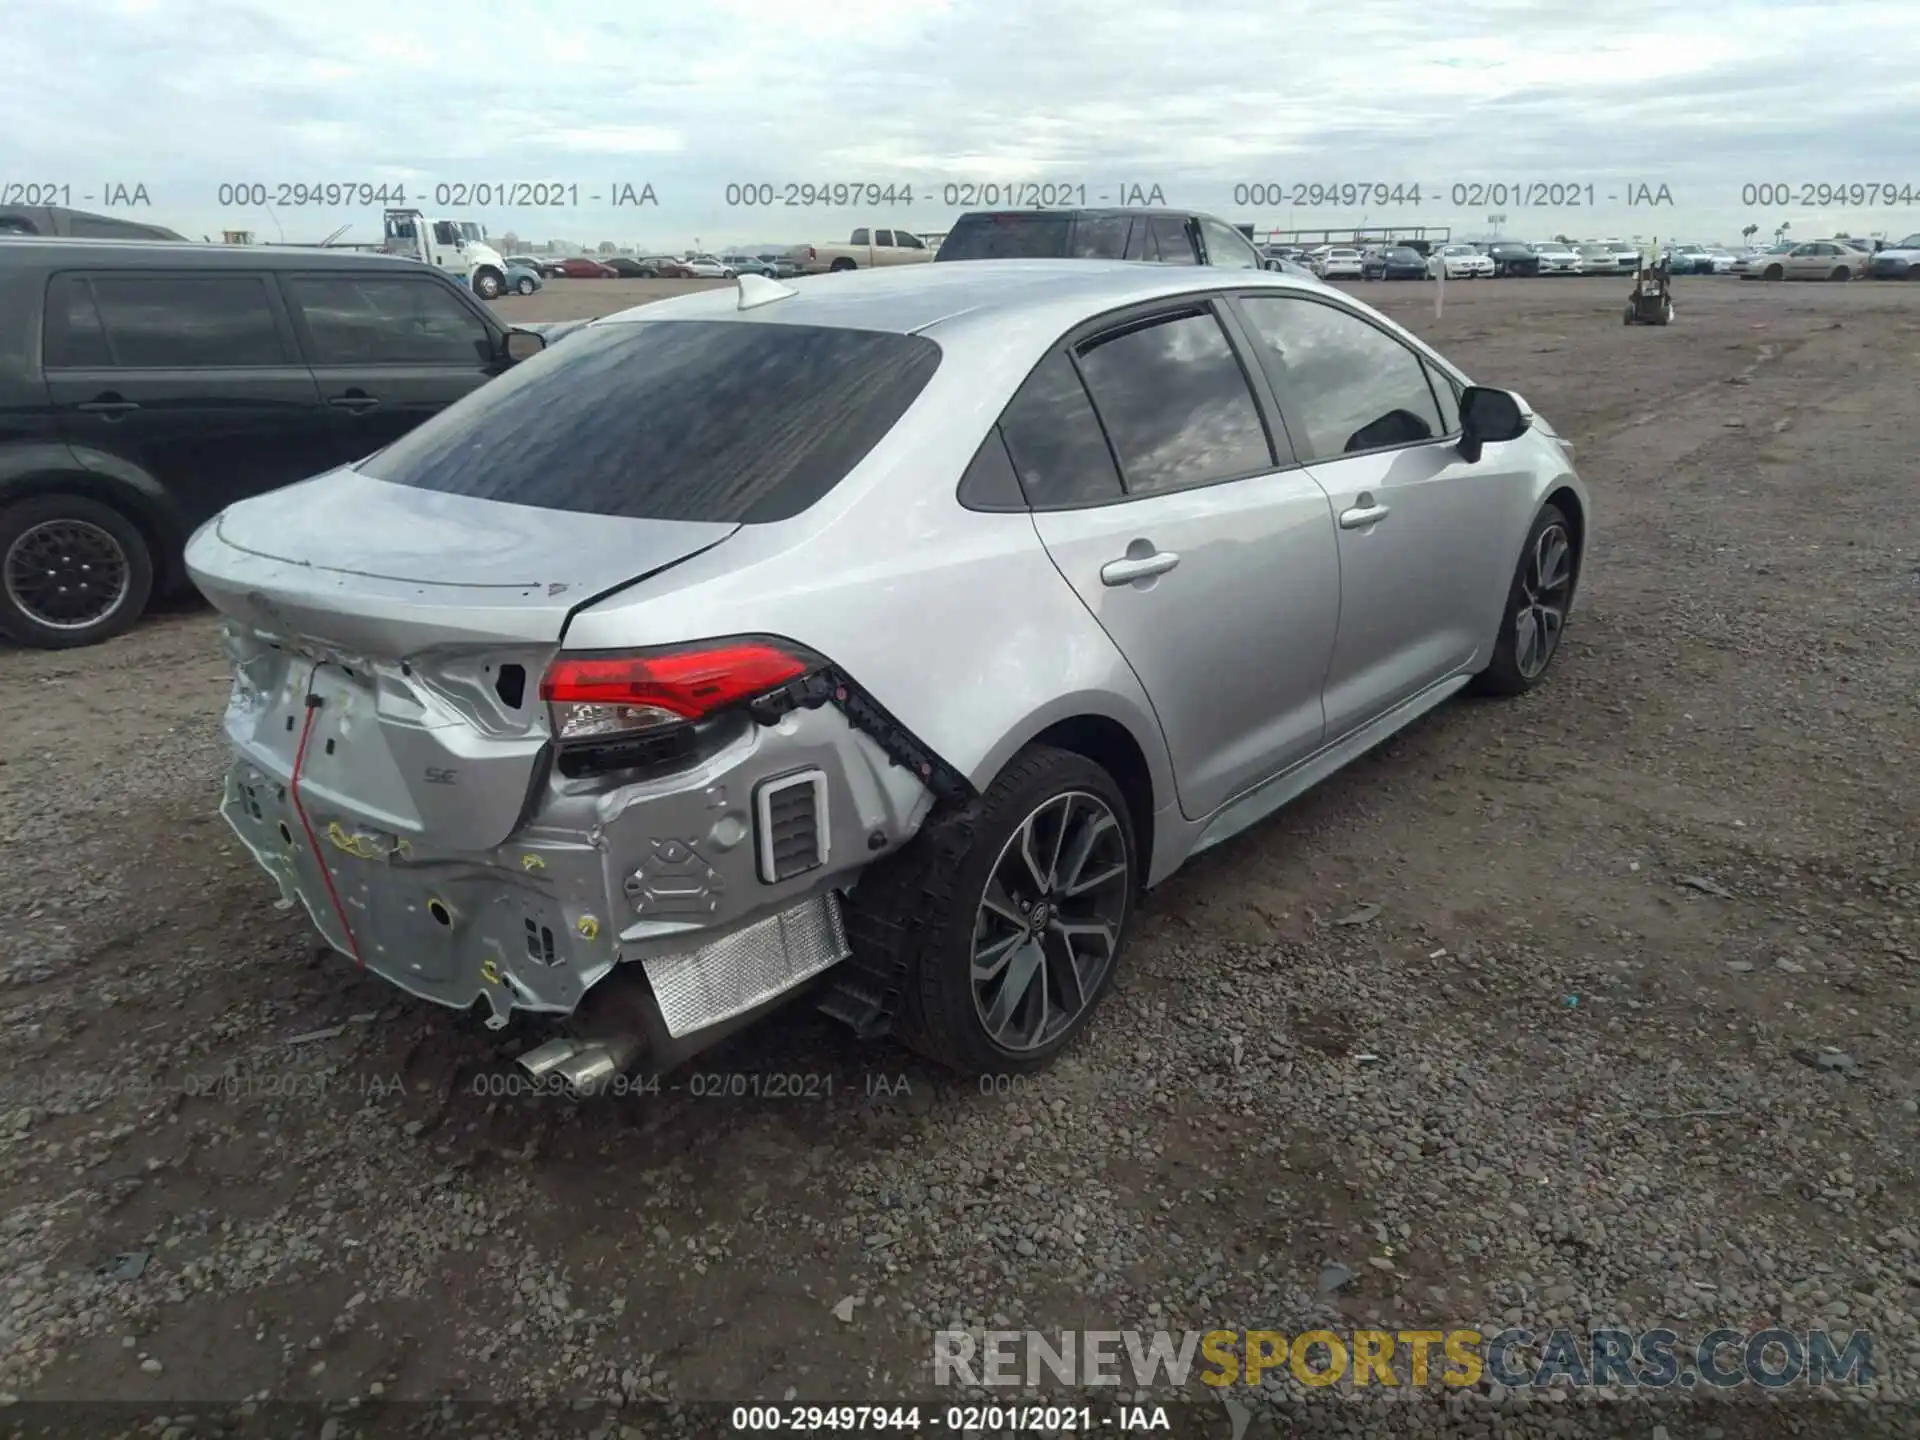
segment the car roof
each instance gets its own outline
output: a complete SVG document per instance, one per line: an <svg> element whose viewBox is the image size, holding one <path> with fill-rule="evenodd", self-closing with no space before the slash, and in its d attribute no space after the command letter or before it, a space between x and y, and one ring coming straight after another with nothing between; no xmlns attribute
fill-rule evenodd
<svg viewBox="0 0 1920 1440"><path fill-rule="evenodd" d="M960 220L984 217L1038 217L1043 218L1062 217L1097 218L1117 216L1140 217L1167 216L1183 218L1205 215L1212 219L1210 212L1172 207L1070 207L1046 209L1019 208L974 210L960 215Z"/></svg>
<svg viewBox="0 0 1920 1440"><path fill-rule="evenodd" d="M1025 325L1054 337L1086 319L1117 308L1186 294L1252 288L1323 297L1328 291L1321 283L1281 272L1085 259L1012 259L931 263L854 270L776 282L791 292L788 297L740 310L738 289L722 288L656 301L603 317L596 325L659 320L732 320L854 328L906 334L932 332L941 340Z"/></svg>
<svg viewBox="0 0 1920 1440"><path fill-rule="evenodd" d="M116 269L227 269L254 270L368 267L408 270L435 269L408 257L314 246L216 245L201 243L21 236L0 240L0 267L108 267Z"/></svg>

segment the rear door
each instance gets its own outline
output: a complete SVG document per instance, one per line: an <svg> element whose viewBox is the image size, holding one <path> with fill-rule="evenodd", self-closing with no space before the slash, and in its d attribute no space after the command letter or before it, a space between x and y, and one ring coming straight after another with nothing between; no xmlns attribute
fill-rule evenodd
<svg viewBox="0 0 1920 1440"><path fill-rule="evenodd" d="M456 289L423 269L417 276L390 272L356 274L346 271L289 272L280 277L296 333L309 362L329 421L326 432L328 465L346 464L370 455L486 382L501 367L495 352L496 334L476 308Z"/></svg>
<svg viewBox="0 0 1920 1440"><path fill-rule="evenodd" d="M1205 300L1139 310L1059 349L1036 370L1002 417L1002 432L1050 556L1142 680L1173 757L1180 808L1190 819L1204 817L1244 790L1312 753L1325 731L1320 691L1338 619L1339 574L1331 515L1325 493L1295 461L1271 419L1271 401L1225 316Z"/></svg>
<svg viewBox="0 0 1920 1440"><path fill-rule="evenodd" d="M188 529L236 500L301 479L329 466L326 418L312 374L301 359L272 277L264 272L164 272L142 269L119 272L66 272L52 276L47 294L45 345L46 381L60 434L88 460L89 451L120 457L141 467L168 488Z"/></svg>

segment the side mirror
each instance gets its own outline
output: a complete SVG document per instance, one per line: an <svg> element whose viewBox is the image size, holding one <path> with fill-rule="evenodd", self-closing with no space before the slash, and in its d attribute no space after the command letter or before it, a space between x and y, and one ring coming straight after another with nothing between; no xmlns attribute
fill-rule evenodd
<svg viewBox="0 0 1920 1440"><path fill-rule="evenodd" d="M514 329L507 332L503 342L503 353L510 362L516 363L534 357L546 348L545 337L536 332L519 329Z"/></svg>
<svg viewBox="0 0 1920 1440"><path fill-rule="evenodd" d="M1503 390L1469 385L1462 395L1460 405L1462 432L1457 448L1467 463L1477 463L1481 458L1485 444L1516 440L1530 428L1531 421L1512 394Z"/></svg>

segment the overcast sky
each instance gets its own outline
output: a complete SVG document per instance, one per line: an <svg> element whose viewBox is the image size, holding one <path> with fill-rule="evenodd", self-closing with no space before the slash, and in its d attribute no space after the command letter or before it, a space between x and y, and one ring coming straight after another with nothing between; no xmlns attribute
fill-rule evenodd
<svg viewBox="0 0 1920 1440"><path fill-rule="evenodd" d="M1747 222L1800 235L1920 231L1920 111L1910 2L1718 0L1605 5L1548 0L1346 0L1308 5L1235 0L1177 6L1137 0L826 0L810 4L708 0L398 6L389 0L12 0L0 54L0 186L67 185L73 206L113 211L103 186L144 184L152 204L132 211L193 235L245 227L265 238L315 239L350 221L349 241L375 238L380 207L222 205L221 185L400 184L423 209L481 220L493 233L664 248L840 238L856 223L942 231L960 206L995 197L946 187L1034 182L1086 187L1087 203L1119 200L1122 186L1265 227L1440 223L1480 236L1498 205L1506 235L1647 235L1732 240ZM727 186L845 184L912 189L912 205L730 206ZM547 183L567 203L550 209L456 204L458 186ZM1384 184L1422 189L1385 202L1292 205L1293 187ZM1890 186L1892 201L1820 205L1803 186ZM658 205L610 207L617 186L650 186ZM1673 205L1628 207L1628 196L1666 186ZM1526 186L1542 206L1470 187Z"/></svg>

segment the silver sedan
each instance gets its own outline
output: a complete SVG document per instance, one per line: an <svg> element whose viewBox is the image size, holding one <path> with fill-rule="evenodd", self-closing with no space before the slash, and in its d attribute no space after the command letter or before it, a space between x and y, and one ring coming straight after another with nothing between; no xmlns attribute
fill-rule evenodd
<svg viewBox="0 0 1920 1440"><path fill-rule="evenodd" d="M886 1031L963 1072L1042 1066L1086 1027L1122 960L1137 896L1464 689L1514 696L1541 684L1558 649L1583 571L1592 507L1561 440L1515 393L1483 387L1378 312L1323 285L1271 273L1044 260L891 268L691 294L588 324L365 461L227 508L188 547L192 576L222 613L235 676L224 725L234 752L221 809L253 854L338 951L418 996L506 1023L516 1010L570 1023L521 1063L582 1091L613 1086L637 1064L664 1069L803 993L864 1036Z"/></svg>

